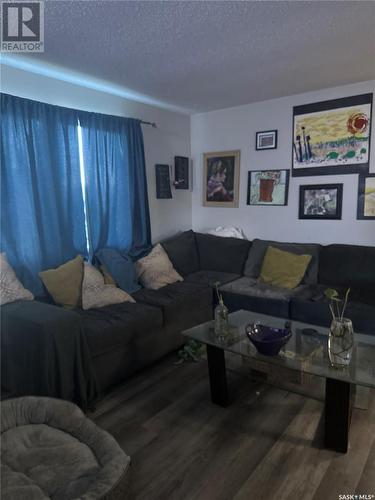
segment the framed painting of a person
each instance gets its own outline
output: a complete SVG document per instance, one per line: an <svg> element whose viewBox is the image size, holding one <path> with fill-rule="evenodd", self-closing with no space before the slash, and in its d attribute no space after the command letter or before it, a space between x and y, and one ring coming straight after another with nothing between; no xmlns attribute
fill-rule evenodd
<svg viewBox="0 0 375 500"><path fill-rule="evenodd" d="M238 207L239 199L239 181L240 159L240 151L232 151L212 153L204 153L203 178L203 205L217 207Z"/></svg>

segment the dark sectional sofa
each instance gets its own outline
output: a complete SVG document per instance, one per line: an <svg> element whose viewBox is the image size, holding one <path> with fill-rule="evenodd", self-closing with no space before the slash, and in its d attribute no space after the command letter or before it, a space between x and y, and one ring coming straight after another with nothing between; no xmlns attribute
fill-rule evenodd
<svg viewBox="0 0 375 500"><path fill-rule="evenodd" d="M324 291L328 286L342 291L351 288L346 315L352 319L355 331L375 335L375 247L333 244L326 246L315 244L282 243L256 239L252 241L220 237L187 231L162 243L175 268L183 276L184 281L168 285L158 290L142 289L134 294L136 304L126 303L88 310L66 311L56 306L39 302L19 302L2 306L2 385L11 393L53 395L73 400L85 406L100 393L147 365L182 345L181 331L211 319L216 298L212 287L218 280L224 300L230 311L246 309L320 325L330 325L330 315ZM258 278L265 252L270 244L284 250L301 254L308 253L313 257L301 284L292 291L258 283Z"/></svg>

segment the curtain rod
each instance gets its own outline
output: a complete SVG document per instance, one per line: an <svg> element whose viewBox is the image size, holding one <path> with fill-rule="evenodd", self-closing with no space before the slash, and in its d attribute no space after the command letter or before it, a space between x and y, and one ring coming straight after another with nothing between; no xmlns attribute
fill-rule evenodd
<svg viewBox="0 0 375 500"><path fill-rule="evenodd" d="M157 128L157 126L155 122L151 122L140 120L140 123L143 124L149 125L153 127L153 128Z"/></svg>

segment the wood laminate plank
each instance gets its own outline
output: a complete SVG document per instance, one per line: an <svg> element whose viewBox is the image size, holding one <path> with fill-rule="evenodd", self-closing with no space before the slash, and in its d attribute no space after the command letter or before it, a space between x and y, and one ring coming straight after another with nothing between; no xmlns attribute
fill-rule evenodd
<svg viewBox="0 0 375 500"><path fill-rule="evenodd" d="M231 407L222 408L211 403L206 362L173 366L174 356L170 356L127 381L98 403L97 410L90 416L100 425L114 435L124 450L132 456L133 493L135 500L251 500L295 499L308 500L337 500L339 494L372 494L375 490L375 391L371 391L369 410L354 410L349 450L346 456L323 448L323 403L285 390L266 385L263 380L254 381L228 370L228 383L235 396Z"/></svg>
<svg viewBox="0 0 375 500"><path fill-rule="evenodd" d="M322 420L323 404L317 401L306 399L304 404L286 429L284 433L274 440L273 446L267 455L250 474L247 480L234 498L240 500L251 498L252 492L257 491L259 498L276 498L280 499L299 498L306 500L311 499L335 453L322 448Z"/></svg>

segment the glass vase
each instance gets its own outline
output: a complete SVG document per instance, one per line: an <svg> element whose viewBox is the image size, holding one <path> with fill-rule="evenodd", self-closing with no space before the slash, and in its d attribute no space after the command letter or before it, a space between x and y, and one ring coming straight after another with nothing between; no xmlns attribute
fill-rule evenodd
<svg viewBox="0 0 375 500"><path fill-rule="evenodd" d="M352 320L345 318L340 319L338 318L334 318L331 323L328 342L328 352L331 365L334 367L340 368L349 366L352 357L353 347L353 331Z"/></svg>
<svg viewBox="0 0 375 500"><path fill-rule="evenodd" d="M225 340L228 334L228 310L224 303L221 300L216 307L214 313L214 329L216 337L221 341Z"/></svg>

